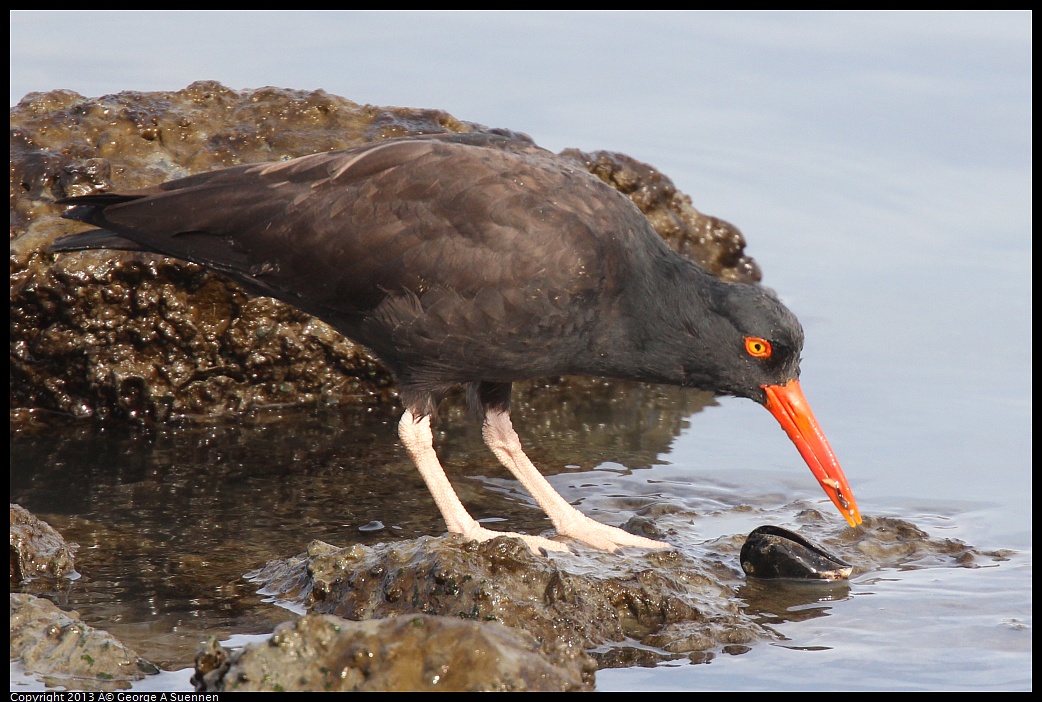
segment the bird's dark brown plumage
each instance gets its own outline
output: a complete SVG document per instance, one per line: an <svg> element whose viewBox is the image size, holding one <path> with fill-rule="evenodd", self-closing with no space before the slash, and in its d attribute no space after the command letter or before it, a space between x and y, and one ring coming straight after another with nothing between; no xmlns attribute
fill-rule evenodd
<svg viewBox="0 0 1042 702"><path fill-rule="evenodd" d="M522 141L481 134L400 139L280 162L241 166L171 181L145 190L70 198L68 216L102 229L58 240L52 249L125 248L150 251L192 261L225 273L255 293L276 297L316 316L372 350L396 374L407 411L401 426L403 440L417 464L437 462L424 436L409 433L429 417L451 387L464 384L486 413L486 440L500 459L530 488L532 466L516 466L524 455L508 422L509 386L514 381L551 375L593 375L682 385L753 399L779 414L769 389L796 385L804 333L793 315L761 287L721 282L668 248L629 200L582 169ZM831 497L852 524L857 512L841 472ZM614 532L583 540L608 548L635 542ZM751 350L750 339L764 342L767 353ZM447 514L450 530L468 530Z"/></svg>

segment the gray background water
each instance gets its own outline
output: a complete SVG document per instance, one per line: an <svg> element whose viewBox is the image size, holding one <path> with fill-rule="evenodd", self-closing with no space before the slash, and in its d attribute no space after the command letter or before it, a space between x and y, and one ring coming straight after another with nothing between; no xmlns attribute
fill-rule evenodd
<svg viewBox="0 0 1042 702"><path fill-rule="evenodd" d="M844 466L864 514L900 516L933 533L990 549L1015 549L1010 560L992 567L875 573L854 582L850 598L830 604L829 616L785 625L786 640L705 664L599 672L598 689L1027 689L1031 688L1031 342L1031 13L1022 12L952 13L843 13L255 12L18 12L11 13L11 105L28 92L68 87L90 97L125 90L174 90L200 79L216 79L235 89L268 86L326 90L361 103L441 108L461 119L527 132L546 148L610 149L660 167L704 212L730 220L743 230L770 286L798 313L807 331L802 383ZM757 484L790 496L820 499L805 466L768 414L747 401L725 400L695 415L654 467L627 477L645 485L708 484L738 491Z"/></svg>

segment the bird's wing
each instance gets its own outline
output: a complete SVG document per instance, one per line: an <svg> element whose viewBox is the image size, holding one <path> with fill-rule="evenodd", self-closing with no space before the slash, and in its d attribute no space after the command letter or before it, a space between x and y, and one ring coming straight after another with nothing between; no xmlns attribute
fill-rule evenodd
<svg viewBox="0 0 1042 702"><path fill-rule="evenodd" d="M581 170L537 154L519 155L505 151L422 139L383 142L345 151L318 154L287 161L230 168L169 182L145 190L70 199L76 206L67 216L104 228L148 250L199 263L231 275L255 291L277 297L314 313L347 314L372 310L389 295L403 290L418 295L435 288L471 297L490 287L504 291L520 285L561 284L595 287L612 261L595 229L612 224L599 209L605 186Z"/></svg>

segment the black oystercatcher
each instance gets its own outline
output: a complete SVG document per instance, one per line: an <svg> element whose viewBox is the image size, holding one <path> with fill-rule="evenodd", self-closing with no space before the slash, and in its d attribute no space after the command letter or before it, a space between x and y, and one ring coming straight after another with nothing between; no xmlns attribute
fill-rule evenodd
<svg viewBox="0 0 1042 702"><path fill-rule="evenodd" d="M284 161L232 167L130 192L87 195L61 201L74 206L64 216L102 228L59 239L53 251L105 248L149 251L198 263L228 275L254 293L275 297L316 316L374 352L396 375L405 410L399 425L400 438L426 482L450 530L479 541L499 536L472 519L451 487L433 448L430 418L450 388L462 384L484 416L483 435L488 446L547 512L558 533L603 549L668 546L591 520L566 502L527 459L508 416L512 382L552 375L588 375L672 384L752 399L772 411L828 495L852 527L862 521L843 472L797 383L804 332L795 317L767 291L757 286L722 282L667 247L636 207L623 195L580 168L525 142L488 133L398 139ZM520 534L532 549L563 550L562 543Z"/></svg>

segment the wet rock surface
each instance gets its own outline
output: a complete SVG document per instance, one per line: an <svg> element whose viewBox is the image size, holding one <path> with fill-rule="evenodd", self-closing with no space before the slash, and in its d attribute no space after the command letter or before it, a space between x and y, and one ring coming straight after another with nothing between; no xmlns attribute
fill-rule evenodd
<svg viewBox="0 0 1042 702"><path fill-rule="evenodd" d="M86 625L76 612L63 612L48 600L24 593L10 593L11 660L18 662L27 673L40 677L47 686L81 690L112 690L129 688L131 682L159 672L158 668L142 658L106 632Z"/></svg>
<svg viewBox="0 0 1042 702"><path fill-rule="evenodd" d="M419 613L501 623L530 632L543 646L565 643L574 648L592 651L600 667L650 665L679 658L705 663L721 651L732 653L777 635L762 623L819 615L810 605L822 598L842 597L850 590L846 582L746 582L736 564L744 537L737 535L682 551L601 553L583 549L575 553L535 556L519 541L505 537L477 545L451 535L384 544L340 548L314 541L304 555L271 563L249 576L265 595L314 611L358 621ZM933 539L904 520L867 518L863 529L838 531L807 514L805 531L817 534L829 549L858 564L857 571L925 565L968 566L1002 560L1003 553L984 553L958 541ZM630 526L650 521L658 525L652 536L677 538L691 528L692 515L681 510L651 509L631 520ZM915 545L896 551L877 544L914 538Z"/></svg>
<svg viewBox="0 0 1042 702"><path fill-rule="evenodd" d="M64 90L30 94L11 110L11 398L13 407L53 410L77 416L115 417L146 422L236 415L257 407L317 402L386 404L393 395L392 378L371 356L323 324L276 301L248 297L236 285L196 265L152 256L106 251L57 256L44 252L52 239L84 228L61 218L57 198L110 189L130 189L236 164L276 160L353 146L362 142L423 133L491 131L514 135L517 149L538 149L526 136L460 121L441 111L366 106L326 93L267 88L238 92L214 82L199 82L179 91L160 93L127 92L92 99ZM655 168L607 151L591 155L572 151L559 156L582 164L631 196L673 246L727 279L759 280L759 270L744 253L744 240L734 227L700 214Z"/></svg>
<svg viewBox="0 0 1042 702"><path fill-rule="evenodd" d="M469 621L456 618L414 615L359 622L348 621L336 616L313 614L280 626L268 641L231 652L215 644L197 659L195 681L197 691L454 691L463 692L496 691L591 691L596 664L584 653L559 642L550 655L545 655L531 635L494 623Z"/></svg>
<svg viewBox="0 0 1042 702"><path fill-rule="evenodd" d="M581 650L632 641L663 650L662 659L714 648L722 643L751 643L766 633L742 612L729 587L740 576L721 561L693 560L673 551L621 556L595 553L557 557L534 556L519 539L501 538L484 543L468 543L456 535L368 547L357 545L341 549L319 542L310 544L307 554L287 562L271 563L252 577L268 595L304 604L308 610L360 620L419 613L501 623L531 633L543 646L556 647L563 643Z"/></svg>
<svg viewBox="0 0 1042 702"><path fill-rule="evenodd" d="M60 533L48 524L18 505L10 504L10 582L12 586L34 580L43 577L52 580L78 577L75 568L75 555L78 545L67 543Z"/></svg>

